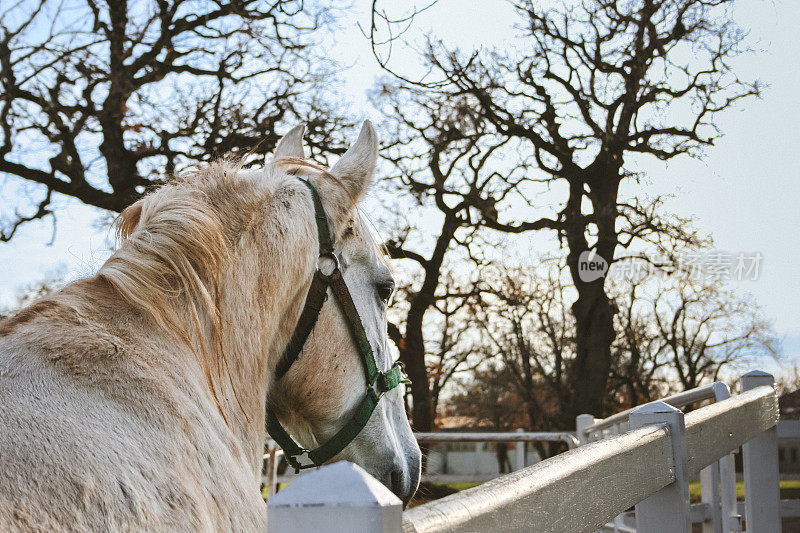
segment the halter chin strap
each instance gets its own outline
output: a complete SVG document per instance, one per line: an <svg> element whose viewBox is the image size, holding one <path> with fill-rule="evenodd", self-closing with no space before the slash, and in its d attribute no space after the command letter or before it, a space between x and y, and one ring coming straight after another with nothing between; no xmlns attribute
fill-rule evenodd
<svg viewBox="0 0 800 533"><path fill-rule="evenodd" d="M327 297L327 290L330 288L348 325L349 330L363 364L366 383L365 395L348 422L332 437L314 450L304 449L293 439L280 423L267 402L266 425L267 431L283 450L287 462L298 472L302 469L320 466L340 453L364 428L383 395L405 381L401 366L397 362L388 372L380 372L377 367L373 351L347 285L342 276L339 259L335 253L329 223L316 188L307 180L300 178L310 191L313 199L319 242L319 260L297 326L276 368L275 379L281 379L297 359L316 322ZM333 262L333 269L328 275L322 271L323 262ZM301 464L297 459L305 454L311 464Z"/></svg>

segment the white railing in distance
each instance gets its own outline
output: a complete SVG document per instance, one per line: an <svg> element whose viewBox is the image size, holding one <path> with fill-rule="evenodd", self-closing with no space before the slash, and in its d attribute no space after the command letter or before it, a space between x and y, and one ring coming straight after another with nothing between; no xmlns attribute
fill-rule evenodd
<svg viewBox="0 0 800 533"><path fill-rule="evenodd" d="M516 432L465 432L461 433L427 432L417 432L413 434L418 442L519 442L523 443L542 442L564 442L570 450L579 445L578 439L572 434L568 432L527 432L519 428ZM268 497L276 493L278 484L288 483L296 479L298 475L277 475L278 458L283 454L276 443L270 439L267 443L267 451L264 455L264 467L262 482L266 485ZM503 474L437 474L423 473L421 480L436 483L465 482L484 482ZM516 464L521 465L518 469L525 465L525 455L526 451L524 446L518 446L516 450Z"/></svg>
<svg viewBox="0 0 800 533"><path fill-rule="evenodd" d="M539 441L548 442L555 442L560 441L565 443L570 448L575 448L578 444L578 440L573 434L566 432L528 432L520 429L515 432L489 432L485 433L481 432L462 432L456 433L434 432L424 433L415 431L414 435L418 442L534 442Z"/></svg>

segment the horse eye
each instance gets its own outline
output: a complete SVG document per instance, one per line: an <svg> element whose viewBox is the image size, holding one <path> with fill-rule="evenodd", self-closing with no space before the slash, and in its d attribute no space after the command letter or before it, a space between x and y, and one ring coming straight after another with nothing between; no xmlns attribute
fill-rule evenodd
<svg viewBox="0 0 800 533"><path fill-rule="evenodd" d="M376 284L376 290L377 294L381 301L388 304L389 300L395 289L395 285L393 281L384 281Z"/></svg>

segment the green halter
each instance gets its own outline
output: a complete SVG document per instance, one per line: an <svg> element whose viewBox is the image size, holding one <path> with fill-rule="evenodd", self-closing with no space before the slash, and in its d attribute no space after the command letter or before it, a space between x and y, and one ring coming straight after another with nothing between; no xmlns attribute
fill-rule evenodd
<svg viewBox="0 0 800 533"><path fill-rule="evenodd" d="M320 466L341 452L363 430L382 396L405 381L399 361L388 372L382 372L378 370L371 346L347 285L342 276L339 259L335 253L328 220L323 208L318 191L309 181L299 178L310 190L313 199L319 243L319 260L296 328L275 370L275 380L281 379L297 359L316 322L327 297L327 289L330 288L348 325L349 330L363 364L367 392L350 419L333 437L314 450L303 449L285 430L267 404L266 427L269 434L283 450L287 462L298 472L302 469ZM332 260L334 267L328 275L323 272L320 263L324 260ZM305 454L312 464L301 464L297 459Z"/></svg>

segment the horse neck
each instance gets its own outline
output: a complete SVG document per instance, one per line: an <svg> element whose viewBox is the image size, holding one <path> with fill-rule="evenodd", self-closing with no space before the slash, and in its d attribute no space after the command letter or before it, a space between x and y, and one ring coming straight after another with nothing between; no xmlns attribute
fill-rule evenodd
<svg viewBox="0 0 800 533"><path fill-rule="evenodd" d="M228 427L240 444L251 466L260 471L265 435L264 420L268 381L266 354L274 333L269 321L252 308L242 294L223 294L220 302L223 325L218 343L207 343L212 360L216 361L216 368L208 369L213 376L211 387L220 411Z"/></svg>
<svg viewBox="0 0 800 533"><path fill-rule="evenodd" d="M316 259L315 234L290 229L297 221L298 213L287 211L288 199L275 195L271 205L269 196L253 190L249 181L239 181L237 186L250 187L233 195L228 187L215 194L213 188L207 194L226 216L219 217L203 212L205 202L199 202L189 214L164 200L159 217L154 215L140 223L146 231L149 224L155 224L153 234L164 236L153 241L151 233L134 231L127 238L138 242L138 246L124 245L102 268L97 277L106 281L135 307L149 309L154 322L149 325L153 331L160 330L176 347L174 358L194 367L185 371L186 376L197 375L199 389L207 392L213 408L210 423L235 441L231 446L241 448L254 469L259 467L265 435L264 414L271 372L276 362L280 343L289 341L284 329L293 329L303 300L298 288ZM152 271L168 271L186 286L177 292ZM168 245L176 248L173 261L163 264ZM178 195L181 205L194 199ZM255 198L251 203L241 203L242 197ZM217 410L226 423L218 425ZM177 194L173 189L163 193Z"/></svg>
<svg viewBox="0 0 800 533"><path fill-rule="evenodd" d="M229 427L240 441L254 467L260 472L261 463L266 435L264 422L266 401L272 381L272 374L279 355L294 327L302 306L303 294L298 298L297 286L304 285L296 278L303 270L297 266L296 257L291 267L281 263L281 258L270 258L267 265L255 252L240 255L234 259L222 277L219 297L223 328L220 345L216 346L213 356L219 362L222 378L217 382L225 397L220 399L220 407ZM249 246L249 250L259 250L260 246Z"/></svg>

